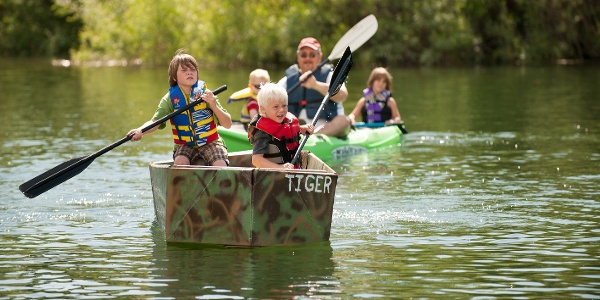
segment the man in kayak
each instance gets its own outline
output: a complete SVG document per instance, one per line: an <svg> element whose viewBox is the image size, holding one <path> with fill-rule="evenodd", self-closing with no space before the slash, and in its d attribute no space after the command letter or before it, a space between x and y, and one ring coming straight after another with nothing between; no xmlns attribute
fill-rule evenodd
<svg viewBox="0 0 600 300"><path fill-rule="evenodd" d="M300 119L307 123L311 123L317 112L329 88L329 84L333 73L333 67L328 63L313 73L313 69L316 68L322 59L321 45L314 37L308 37L301 40L297 49L297 63L289 67L285 72L285 76L277 83L288 90L289 111ZM316 126L315 133L323 134L340 138L345 138L350 130L350 120L344 113L344 109L342 103L348 98L348 92L344 84L338 93L329 99L320 114ZM292 89L298 82L302 82L299 87Z"/></svg>
<svg viewBox="0 0 600 300"><path fill-rule="evenodd" d="M304 125L300 125L298 119L292 114L288 112L288 96L284 88L274 83L267 83L261 89L258 94L259 114L249 123L248 134L249 140L253 147L252 164L258 168L275 168L300 169L300 163L294 165L290 163L299 147L300 134L311 133L315 130L312 124Z"/></svg>

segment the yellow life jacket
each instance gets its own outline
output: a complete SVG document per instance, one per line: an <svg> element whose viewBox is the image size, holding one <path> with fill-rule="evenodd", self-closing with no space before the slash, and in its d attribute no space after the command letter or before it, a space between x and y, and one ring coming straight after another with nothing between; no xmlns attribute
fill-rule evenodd
<svg viewBox="0 0 600 300"><path fill-rule="evenodd" d="M230 96L227 102L228 104L232 102L243 101L247 102L248 101L253 99L257 99L257 95L252 93L250 86L246 88L236 92ZM243 123L248 123L251 121L250 114L247 108L247 105L244 105L241 111L240 122Z"/></svg>
<svg viewBox="0 0 600 300"><path fill-rule="evenodd" d="M200 146L211 143L219 138L213 112L209 107L205 101L177 115L170 120L175 144L185 144L189 146ZM171 101L173 105L174 110L178 110L190 103L190 96L184 94L177 84L169 89ZM192 88L194 92L197 88L202 95L206 89L206 84L202 81L198 81Z"/></svg>

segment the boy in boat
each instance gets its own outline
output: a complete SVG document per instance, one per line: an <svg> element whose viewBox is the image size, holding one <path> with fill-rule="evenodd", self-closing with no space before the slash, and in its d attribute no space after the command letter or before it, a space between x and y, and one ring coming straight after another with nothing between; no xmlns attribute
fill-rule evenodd
<svg viewBox="0 0 600 300"><path fill-rule="evenodd" d="M257 95L262 85L270 81L270 77L268 71L261 69L256 69L250 73L248 87L234 93L230 97L227 102L228 104L234 101L245 101L245 104L241 112L240 121L247 132L248 128L248 124L258 113L258 108Z"/></svg>
<svg viewBox="0 0 600 300"><path fill-rule="evenodd" d="M357 103L354 109L348 116L354 126L355 120L360 114L364 123L384 123L388 125L402 122L402 120L395 100L392 96L392 76L384 67L379 67L372 70L367 82L367 88L363 90L363 97Z"/></svg>
<svg viewBox="0 0 600 300"><path fill-rule="evenodd" d="M292 114L288 112L288 98L286 90L279 85L272 83L268 83L263 85L258 94L259 114L250 122L248 132L249 141L253 146L252 162L255 167L260 168L275 168L300 169L300 163L290 164L299 146L300 134L313 133L314 127L312 124L300 125L298 119Z"/></svg>
<svg viewBox="0 0 600 300"><path fill-rule="evenodd" d="M202 160L206 165L219 166L229 166L227 149L218 135L217 126L219 124L226 128L230 128L232 124L231 116L224 110L212 91L208 90L204 81L198 79L198 64L195 58L179 49L171 61L168 69L170 89L160 101L158 107L151 120L144 123L141 127L130 130L127 135L133 134L131 141L141 140L143 135L165 127L165 123L155 126L144 133L140 130L172 112L181 108L193 101L200 99L205 101L174 117L170 121L175 145L173 153L174 165L184 165L197 164Z"/></svg>

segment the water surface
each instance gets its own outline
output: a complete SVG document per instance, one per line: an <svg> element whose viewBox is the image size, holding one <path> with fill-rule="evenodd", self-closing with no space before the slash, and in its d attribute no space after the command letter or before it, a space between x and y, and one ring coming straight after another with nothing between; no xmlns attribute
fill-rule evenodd
<svg viewBox="0 0 600 300"><path fill-rule="evenodd" d="M166 245L162 229L155 226L148 163L169 158L172 147L168 131L156 132L137 143L127 143L101 156L81 174L32 200L21 195L18 185L67 160L92 153L120 139L129 130L148 120L167 88L166 68L61 68L30 61L0 61L0 109L6 128L0 135L0 183L3 192L0 203L0 298L139 298L172 299L318 298L329 299L367 298L480 299L528 298L600 299L600 228L599 223L600 187L600 74L595 67L555 67L432 69L393 69L395 96L409 132L401 146L326 161L339 173L330 242L290 247L235 249ZM230 87L221 97L222 101L246 84L249 70L201 70L200 75L213 89L225 83ZM354 68L348 80L350 95L345 111L350 111L360 96L370 70ZM272 80L280 79L282 69L271 71ZM227 106L234 118L240 107Z"/></svg>

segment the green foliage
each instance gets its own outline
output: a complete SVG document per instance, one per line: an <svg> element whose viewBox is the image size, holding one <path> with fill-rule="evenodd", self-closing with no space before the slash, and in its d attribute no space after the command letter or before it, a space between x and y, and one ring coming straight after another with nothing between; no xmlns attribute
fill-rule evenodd
<svg viewBox="0 0 600 300"><path fill-rule="evenodd" d="M461 9L465 1L453 0L390 1L384 1L370 0L368 12L372 13L378 17L379 29L371 44L373 48L372 59L377 65L438 65L472 63L472 34L461 13Z"/></svg>
<svg viewBox="0 0 600 300"><path fill-rule="evenodd" d="M110 61L151 65L166 65L177 49L185 48L204 65L259 67L286 66L294 62L297 43L302 37L313 36L321 41L324 53L328 54L342 35L365 16L372 13L378 18L379 26L377 34L363 46L355 57L355 64L374 66L431 66L481 64L487 65L555 62L559 60L581 61L600 58L600 1L592 0L347 0L313 0L309 1L273 0L248 1L240 0L207 1L203 0L0 0L0 56L41 56L66 57L70 53L71 59L81 62Z"/></svg>
<svg viewBox="0 0 600 300"><path fill-rule="evenodd" d="M498 64L511 63L525 60L536 63L553 61L560 59L580 60L600 57L600 36L599 32L600 2L592 0L539 0L535 1L523 0L484 0L480 1L468 1L463 13L469 20L476 39L477 62L488 64Z"/></svg>
<svg viewBox="0 0 600 300"><path fill-rule="evenodd" d="M69 50L77 48L79 44L78 33L82 23L78 14L79 0L62 0L60 4L50 0L0 0L0 55L5 56L43 57L44 56L68 58Z"/></svg>

